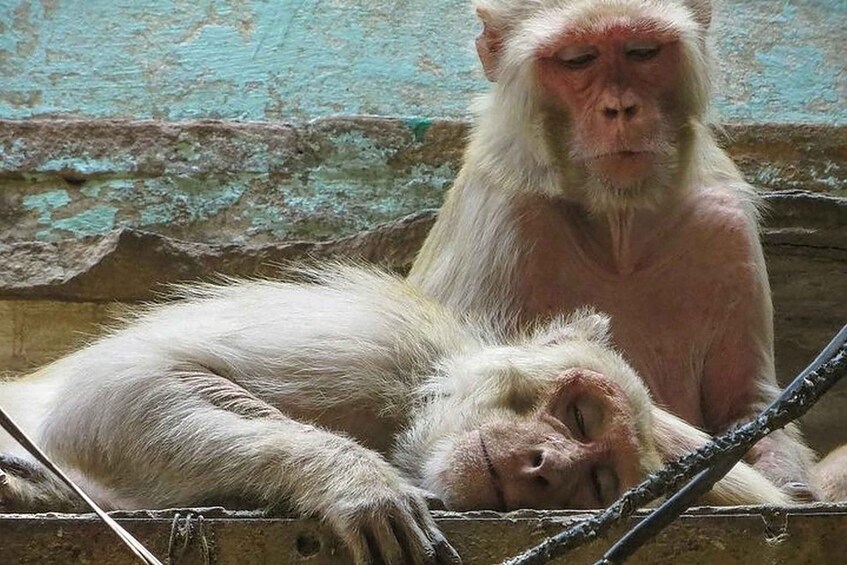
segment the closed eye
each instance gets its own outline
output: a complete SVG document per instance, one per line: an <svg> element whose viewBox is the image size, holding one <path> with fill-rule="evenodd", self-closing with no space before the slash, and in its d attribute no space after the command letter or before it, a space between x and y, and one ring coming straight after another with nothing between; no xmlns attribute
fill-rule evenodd
<svg viewBox="0 0 847 565"><path fill-rule="evenodd" d="M601 508L605 506L603 497L602 486L600 481L599 474L597 468L593 468L590 473L591 477L591 481L595 497Z"/></svg>
<svg viewBox="0 0 847 565"><path fill-rule="evenodd" d="M575 57L567 59L559 59L562 64L569 68L575 69L579 69L587 67L598 57L593 54L587 53L582 55Z"/></svg>
<svg viewBox="0 0 847 565"><path fill-rule="evenodd" d="M563 48L556 53L555 58L562 65L571 69L582 69L591 65L597 58L598 54L596 49L591 46L577 45L571 45Z"/></svg>
<svg viewBox="0 0 847 565"><path fill-rule="evenodd" d="M587 439L587 431L583 414L579 408L574 402L571 406L572 417L576 428L579 433L580 439Z"/></svg>
<svg viewBox="0 0 847 565"><path fill-rule="evenodd" d="M625 49L625 54L628 59L635 61L646 61L655 58L661 50L661 45L650 45L646 46L634 46Z"/></svg>
<svg viewBox="0 0 847 565"><path fill-rule="evenodd" d="M620 484L617 474L610 468L602 465L591 468L591 483L598 503L603 507L605 507L619 497Z"/></svg>

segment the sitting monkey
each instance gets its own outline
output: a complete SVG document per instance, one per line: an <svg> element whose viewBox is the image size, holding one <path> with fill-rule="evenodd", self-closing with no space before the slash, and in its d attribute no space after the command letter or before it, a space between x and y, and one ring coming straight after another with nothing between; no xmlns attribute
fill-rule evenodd
<svg viewBox="0 0 847 565"><path fill-rule="evenodd" d="M341 538L357 563L380 558L387 563L452 562L457 558L429 515L423 495L426 490L441 498L448 509L597 508L607 505L667 460L704 441L703 433L654 406L640 378L608 344L608 319L597 313L581 312L508 339L471 320L458 318L408 284L382 272L341 265L329 270L309 271L305 283L256 281L185 287L180 301L147 309L117 331L19 380L0 383L0 404L95 500L107 508L156 508L237 501L239 506L258 508L283 504L300 513L324 519ZM28 459L11 438L0 431L0 506L13 510L81 509L80 501ZM740 464L708 495L711 503L789 502L782 492L747 465Z"/></svg>

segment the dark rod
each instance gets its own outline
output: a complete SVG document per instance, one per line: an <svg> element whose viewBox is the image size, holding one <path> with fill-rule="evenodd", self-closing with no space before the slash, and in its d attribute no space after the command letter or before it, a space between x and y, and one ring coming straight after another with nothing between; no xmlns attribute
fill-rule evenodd
<svg viewBox="0 0 847 565"><path fill-rule="evenodd" d="M683 488L657 508L612 546L595 565L620 565L645 543L654 537L704 494L739 462L754 443L772 431L781 428L802 415L835 384L844 376L847 363L847 325L845 325L810 365L799 374L771 405L767 407L757 419L730 432L734 444L719 452L711 462L711 466L702 471Z"/></svg>

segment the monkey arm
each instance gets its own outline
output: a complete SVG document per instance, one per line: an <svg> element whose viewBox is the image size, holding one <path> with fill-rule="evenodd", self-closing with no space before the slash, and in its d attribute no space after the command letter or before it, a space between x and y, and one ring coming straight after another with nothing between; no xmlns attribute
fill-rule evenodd
<svg viewBox="0 0 847 565"><path fill-rule="evenodd" d="M473 166L466 166L459 175L449 192L434 224L419 252L408 275L408 281L454 312L480 315L499 323L512 318L517 309L514 274L519 262L513 218L516 196L493 183L487 183L487 177L475 178L479 174Z"/></svg>
<svg viewBox="0 0 847 565"><path fill-rule="evenodd" d="M775 375L773 348L773 319L769 285L760 246L757 241L746 240L742 253L753 261L739 261L740 266L726 277L727 287L721 292L733 298L725 302L725 311L717 318L714 341L707 355L701 385L701 403L705 426L712 433L717 433L750 419L764 406L776 398L778 391ZM759 471L799 500L817 499L817 494L811 486L810 470L814 460L814 454L805 444L797 426L790 425L784 430L776 431L756 444L748 454L747 459Z"/></svg>
<svg viewBox="0 0 847 565"><path fill-rule="evenodd" d="M455 554L437 529L420 490L406 482L381 456L349 439L290 418L231 381L201 367L165 368L154 376L97 379L101 384L86 401L70 398L47 421L43 439L53 453L109 487L121 497L133 497L139 507L193 505L237 498L265 507L283 503L301 513L325 520L342 539L358 564L379 560L386 563L429 563L437 554L445 562L454 561ZM109 402L98 402L102 394Z"/></svg>

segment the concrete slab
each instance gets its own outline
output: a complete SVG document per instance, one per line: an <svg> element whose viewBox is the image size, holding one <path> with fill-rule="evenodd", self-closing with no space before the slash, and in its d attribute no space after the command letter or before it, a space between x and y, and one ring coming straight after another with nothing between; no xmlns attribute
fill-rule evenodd
<svg viewBox="0 0 847 565"><path fill-rule="evenodd" d="M0 4L0 119L25 119L34 117L151 118L178 120L205 118L258 121L308 119L337 113L460 118L468 116L469 101L486 87L471 44L480 27L465 0L281 0L275 2L150 0L141 3L127 0L6 0ZM847 63L843 53L847 38L847 4L842 0L726 0L717 2L714 38L724 61L717 110L724 120L775 123L847 124Z"/></svg>
<svg viewBox="0 0 847 565"><path fill-rule="evenodd" d="M847 554L847 507L822 505L796 508L750 507L692 509L627 561L632 565L677 564L696 565L797 565L815 563L836 563ZM184 510L175 522L173 511L129 513L117 520L163 560L170 555L172 564L260 565L270 563L305 563L316 565L347 563L349 559L326 527L310 520L260 518L257 514L228 512L221 509L201 509L202 523L196 517L187 525ZM20 565L64 565L68 563L84 563L118 565L138 562L93 515L0 515L0 542L4 562ZM518 511L507 514L488 512L459 513L435 512L437 522L463 559L464 565L490 565L507 559L567 527L586 513ZM643 512L608 534L551 562L572 565L594 563L606 548L642 516Z"/></svg>

